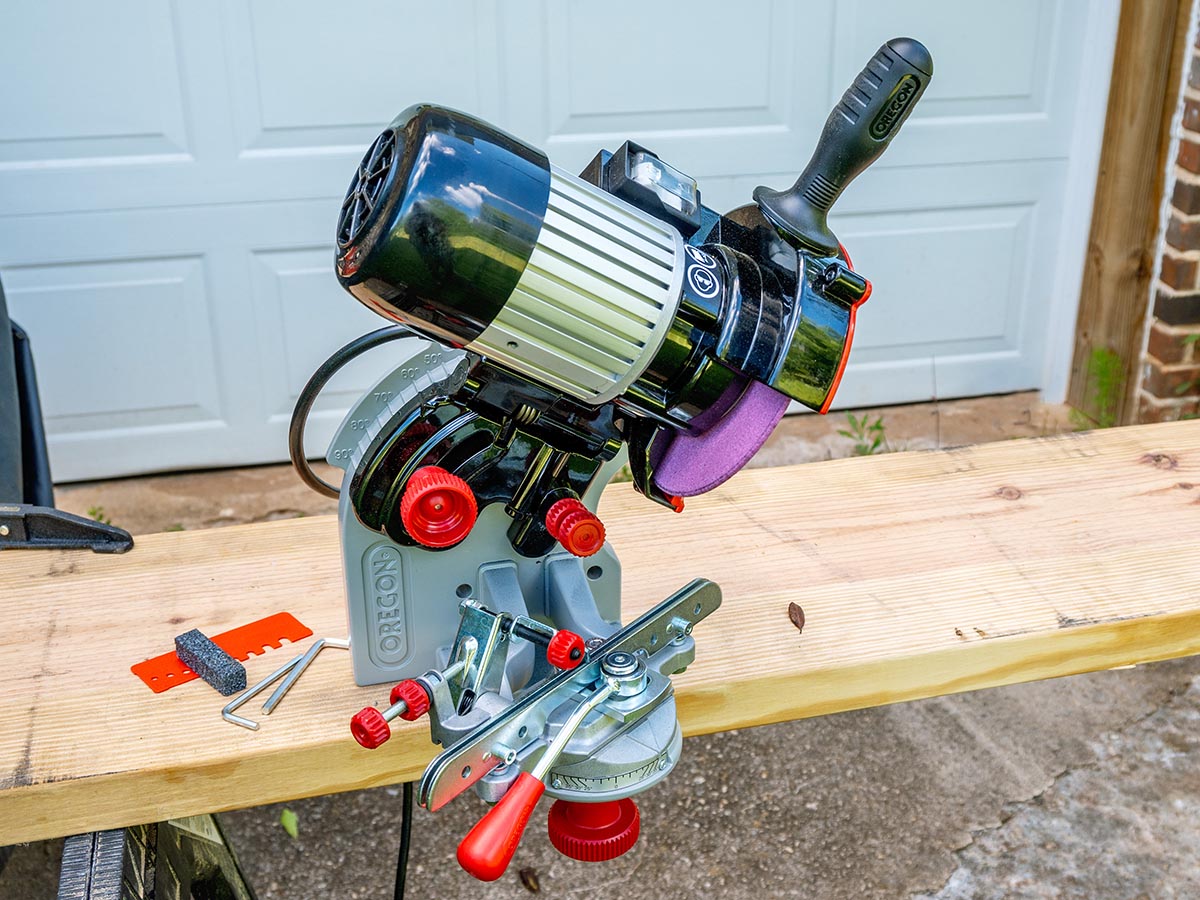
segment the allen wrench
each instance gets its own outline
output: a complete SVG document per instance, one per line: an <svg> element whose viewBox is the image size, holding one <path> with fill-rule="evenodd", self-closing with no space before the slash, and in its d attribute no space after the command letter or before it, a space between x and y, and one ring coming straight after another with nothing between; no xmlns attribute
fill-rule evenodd
<svg viewBox="0 0 1200 900"><path fill-rule="evenodd" d="M234 711L281 679L283 680L263 705L264 712L269 715L319 653L327 646L338 649L349 649L350 644L349 639L322 638L316 641L303 653L297 656L265 678L248 689L228 703L222 710L222 717L227 721L254 731L258 731L259 723L234 714Z"/></svg>

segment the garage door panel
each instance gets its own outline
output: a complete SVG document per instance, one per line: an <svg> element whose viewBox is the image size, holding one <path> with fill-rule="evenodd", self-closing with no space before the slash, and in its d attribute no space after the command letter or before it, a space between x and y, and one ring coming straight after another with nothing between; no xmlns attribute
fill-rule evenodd
<svg viewBox="0 0 1200 900"><path fill-rule="evenodd" d="M358 336L390 324L343 291L333 275L334 244L314 243L309 246L254 250L250 254L253 311L257 326L256 353L262 374L262 414L254 429L260 459L278 459L287 448L287 430L297 398L312 374L336 349ZM312 456L323 456L336 428L351 405L378 380L419 347L417 339L402 339L378 348L348 364L323 389L314 406L306 430L306 451Z"/></svg>
<svg viewBox="0 0 1200 900"><path fill-rule="evenodd" d="M1106 91L1103 53L1087 56L1078 36L1115 17L1112 0L1097 14L1085 0L1012 0L998 8L924 0L903 4L869 0L659 2L603 9L575 0L464 0L418 5L371 0L219 0L213 4L139 0L111 9L83 0L15 7L16 53L0 60L0 76L24 89L0 95L0 266L15 314L34 334L58 478L75 479L177 467L263 462L283 458L292 404L313 369L347 339L386 324L339 289L333 274L331 239L340 199L362 151L387 121L413 101L432 100L477 113L547 151L553 162L577 172L601 148L637 139L701 182L704 203L723 212L748 202L755 186L788 187L805 163L832 104L880 41L905 32L928 42L938 65L934 84L889 152L844 193L832 224L876 289L861 316L857 347L839 396L841 406L1038 387L1051 297L1046 271L1061 239L1063 187L1086 140L1075 122L1083 91ZM307 446L318 454L348 405L409 348L388 345L348 368L318 401Z"/></svg>
<svg viewBox="0 0 1200 900"><path fill-rule="evenodd" d="M726 114L756 117L756 124L786 124L789 116L784 104L791 95L789 60L795 53L769 40L774 18L784 33L793 33L794 8L765 0L744 0L735 16L720 15L724 4L717 0L689 4L686 14L667 16L650 28L636 28L632 17L617 16L598 21L593 8L556 2L545 3L549 33L546 88L550 99L550 126L555 134L604 131L632 125L670 131L688 127L719 131ZM717 48L759 45L764 52L738 58L737 78L679 78L681 58L694 55L718 67ZM620 57L639 60L636 68L622 65ZM661 53L665 43L677 52ZM616 60L611 48L621 47Z"/></svg>
<svg viewBox="0 0 1200 900"><path fill-rule="evenodd" d="M259 346L264 373L265 407L271 420L289 419L299 393L314 371L332 352L355 337L388 324L341 289L332 273L333 244L253 253L253 302L263 338ZM349 365L323 392L315 410L335 410L338 416L384 373L390 353L383 351Z"/></svg>
<svg viewBox="0 0 1200 900"><path fill-rule="evenodd" d="M934 360L936 398L964 397L1034 389L1039 386L1041 377L1040 358L1024 350L1013 349L988 354L984 353L937 356Z"/></svg>
<svg viewBox="0 0 1200 900"><path fill-rule="evenodd" d="M1012 344L1017 338L1008 311L1014 298L1019 300L1031 204L994 207L928 210L847 217L839 235L854 248L853 255L862 271L886 289L887 285L903 285L906 294L921 290L920 316L913 316L913 303L881 302L864 307L855 342L856 354L868 359L881 353L893 353L902 348L938 344L961 346L981 341L1002 340Z"/></svg>
<svg viewBox="0 0 1200 900"><path fill-rule="evenodd" d="M509 64L539 67L549 110L533 134L565 168L580 169L600 145L613 149L628 137L643 143L693 176L704 178L745 172L748 165L762 171L799 171L807 160L828 113L871 54L887 39L903 33L921 37L935 58L936 78L890 151L874 165L879 168L1059 157L1068 154L1082 52L1077 30L1061 26L1089 14L1083 0L1020 0L989 10L984 24L975 5L930 1L897 5L879 0L801 5L759 0L730 17L705 6L689 7L688 23L662 27L693 64L696 78L669 78L646 66L649 42L662 36L658 30L633 38L621 16L598 20L573 4L547 4L549 36L545 51ZM722 79L725 71L736 72L736 79Z"/></svg>
<svg viewBox="0 0 1200 900"><path fill-rule="evenodd" d="M745 171L747 147L752 146L758 167L789 166L798 144L823 122L829 64L828 42L800 40L801 34L827 33L832 21L831 5L825 2L804 7L781 0L756 0L739 5L736 17L721 0L708 0L685 7L645 5L629 15L597 16L590 6L545 1L542 6L548 36L532 57L508 57L508 67L536 66L540 91L546 94L545 115L529 119L530 140L540 141L555 162L570 169L581 169L601 145L611 150L628 137L642 142L693 176Z"/></svg>
<svg viewBox="0 0 1200 900"><path fill-rule="evenodd" d="M1060 161L869 171L831 224L850 251L858 268L874 282L874 293L859 315L854 352L838 397L838 407L904 401L908 391L928 377L929 398L1037 388L1043 359L1045 310L1055 303L1046 255L1054 243L1061 210L1065 165Z"/></svg>
<svg viewBox="0 0 1200 900"><path fill-rule="evenodd" d="M935 363L930 357L917 359L884 360L873 362L856 362L852 367L848 366L832 409L834 413L841 410L903 402L918 402L938 396ZM789 409L793 412L809 412L793 403Z"/></svg>
<svg viewBox="0 0 1200 900"><path fill-rule="evenodd" d="M91 432L222 419L203 258L191 257L114 260L7 267L3 278L11 315L30 333L37 357L43 412L49 428L57 434Z"/></svg>
<svg viewBox="0 0 1200 900"><path fill-rule="evenodd" d="M942 0L910 0L904 4L878 0L843 0L838 6L833 69L838 86L850 82L867 58L881 43L899 34L919 37L929 48L935 61L936 75L913 114L914 120L967 115L990 116L1045 111L1059 19L1065 8L1079 5L1071 0L1012 0L988 6L986 22L981 20L978 7L968 3L947 3Z"/></svg>
<svg viewBox="0 0 1200 900"><path fill-rule="evenodd" d="M238 124L239 155L243 164L258 151L281 150L318 153L364 147L395 114L415 102L430 100L496 118L497 50L494 3L461 0L424 6L417 17L410 6L383 0L366 0L345 4L283 0L227 0L226 21L234 108ZM331 40L345 52L329 53Z"/></svg>
<svg viewBox="0 0 1200 900"><path fill-rule="evenodd" d="M157 207L218 201L224 192L217 162L228 145L229 117L220 52L220 29L200 5L152 0L108 6L79 0L22 5L20 15L8 15L4 25L22 33L21 39L7 41L0 65L20 71L15 78L6 73L2 83L22 85L25 90L0 92L0 187L4 214L35 216L40 214ZM12 140L32 123L44 131L37 141ZM36 56L36 62L7 56L13 49Z"/></svg>
<svg viewBox="0 0 1200 900"><path fill-rule="evenodd" d="M945 164L1064 157L1070 152L1084 50L1079 23L1096 14L1084 0L1021 0L989 6L984 18L976 4L920 0L899 5L878 0L849 0L838 5L832 103L879 43L899 33L917 36L928 46L935 62L935 78L890 150L874 167L885 169L920 164Z"/></svg>
<svg viewBox="0 0 1200 900"><path fill-rule="evenodd" d="M114 5L49 2L26 5L19 16L5 15L3 51L0 55L0 117L0 164L8 171L26 170L56 162L105 164L122 157L178 154L188 152L179 64L171 6L151 0ZM53 47L47 47L46 35L53 35Z"/></svg>
<svg viewBox="0 0 1200 900"><path fill-rule="evenodd" d="M1038 387L1037 363L1018 350L1000 350L990 353L975 353L959 356L942 356L860 362L848 367L833 412L846 409L1029 390Z"/></svg>

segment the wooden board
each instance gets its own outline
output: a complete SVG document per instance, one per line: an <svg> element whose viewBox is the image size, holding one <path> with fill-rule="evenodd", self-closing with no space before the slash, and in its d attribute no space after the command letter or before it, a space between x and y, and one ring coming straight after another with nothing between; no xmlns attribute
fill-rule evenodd
<svg viewBox="0 0 1200 900"><path fill-rule="evenodd" d="M1130 422L1137 413L1133 396L1143 345L1146 312L1155 265L1155 246L1167 168L1170 123L1179 100L1181 70L1193 0L1124 0L1121 6L1113 70L1089 240L1081 290L1068 402L1100 425Z"/></svg>
<svg viewBox="0 0 1200 900"><path fill-rule="evenodd" d="M697 576L711 577L725 588L725 605L697 629L697 661L677 682L681 720L691 735L1200 652L1200 612L1196 536L1200 522L1200 421L745 472L676 516L647 503L624 484L609 489L601 510L624 565L626 610L635 614ZM385 688L355 688L345 651L327 650L256 734L223 722L218 712L225 701L199 681L156 695L129 672L130 664L169 648L174 635L195 626L212 634L282 609L293 612L320 636L346 633L335 521L317 518L140 538L131 554L112 558L83 552L4 552L0 561L0 844L396 782L417 777L433 752L424 723L405 727L380 751L363 751L348 737L347 718L366 703L385 700ZM252 681L274 669L292 653L288 647L249 662ZM789 602L801 603L808 619L802 635L788 619Z"/></svg>

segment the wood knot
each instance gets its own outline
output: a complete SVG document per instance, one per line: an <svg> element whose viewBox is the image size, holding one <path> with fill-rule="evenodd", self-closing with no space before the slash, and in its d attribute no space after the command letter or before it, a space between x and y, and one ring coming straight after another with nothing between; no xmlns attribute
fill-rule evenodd
<svg viewBox="0 0 1200 900"><path fill-rule="evenodd" d="M1020 499L1023 495L1022 491L1014 486L1005 485L996 490L994 496L1004 500L1013 501Z"/></svg>
<svg viewBox="0 0 1200 900"><path fill-rule="evenodd" d="M1186 490L1190 490L1194 489L1195 485L1189 482L1180 482L1175 485L1176 489Z"/></svg>
<svg viewBox="0 0 1200 900"><path fill-rule="evenodd" d="M791 601L788 608L788 615L791 622L798 630L802 632L805 622L805 615L803 610L799 604Z"/></svg>
<svg viewBox="0 0 1200 900"><path fill-rule="evenodd" d="M1144 464L1151 465L1160 470L1173 470L1178 468L1178 461L1174 456L1164 453L1147 453L1142 456L1139 461Z"/></svg>

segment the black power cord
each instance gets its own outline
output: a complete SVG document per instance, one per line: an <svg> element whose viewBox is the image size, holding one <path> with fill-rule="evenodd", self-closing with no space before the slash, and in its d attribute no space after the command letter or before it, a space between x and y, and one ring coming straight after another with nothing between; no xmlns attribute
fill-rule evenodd
<svg viewBox="0 0 1200 900"><path fill-rule="evenodd" d="M318 395L334 374L356 357L384 343L406 336L412 336L412 332L399 324L381 328L357 338L335 351L317 370L308 381L300 393L291 418L288 437L290 458L293 466L302 481L318 493L334 498L339 497L339 488L325 481L314 472L305 455L304 448L304 432L308 417Z"/></svg>
<svg viewBox="0 0 1200 900"><path fill-rule="evenodd" d="M401 831L394 890L394 900L403 900L405 892L405 887L411 840L413 809L413 782L407 782L403 784L402 798L402 810Z"/></svg>
<svg viewBox="0 0 1200 900"><path fill-rule="evenodd" d="M300 393L290 421L288 438L290 460L301 480L318 493L335 498L340 494L339 489L317 475L307 460L304 450L304 432L308 417L319 393L333 376L350 361L377 346L413 334L400 324L381 328L357 338L335 351L317 370L308 381ZM405 782L402 789L402 809L401 830L394 889L394 900L403 900L404 896L411 842L414 791L412 782Z"/></svg>

